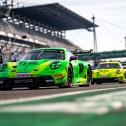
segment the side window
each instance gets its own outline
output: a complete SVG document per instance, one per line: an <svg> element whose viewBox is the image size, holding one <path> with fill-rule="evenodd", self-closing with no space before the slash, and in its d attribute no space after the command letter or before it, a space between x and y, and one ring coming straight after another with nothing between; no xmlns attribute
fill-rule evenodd
<svg viewBox="0 0 126 126"><path fill-rule="evenodd" d="M69 51L67 51L66 58L68 60L70 60L70 57L74 55Z"/></svg>

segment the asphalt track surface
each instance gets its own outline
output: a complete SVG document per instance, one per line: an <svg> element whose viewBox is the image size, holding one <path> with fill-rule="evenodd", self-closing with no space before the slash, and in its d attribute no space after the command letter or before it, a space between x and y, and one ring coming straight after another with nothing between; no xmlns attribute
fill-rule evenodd
<svg viewBox="0 0 126 126"><path fill-rule="evenodd" d="M0 126L26 126L24 125L33 126L84 126L82 125L89 126L126 126L126 84L111 83L107 83L107 84L96 85L92 85L89 87L81 87L65 88L51 87L41 88L38 90L30 90L26 88L16 88L10 91L0 91ZM42 97L46 96L49 98L45 99L39 99L34 101L20 102L16 101L16 102L7 103L4 101L12 101L15 99L39 97L39 96ZM73 95L68 95L60 96L65 93L70 94L70 93ZM83 93L74 94L75 92L79 92L79 91ZM51 97L49 96L53 96L56 95L55 97ZM2 102L3 100L3 104L1 104Z"/></svg>
<svg viewBox="0 0 126 126"><path fill-rule="evenodd" d="M126 83L122 84L116 83L106 83L104 84L98 84L92 85L88 87L89 86L79 87L66 88L52 87L43 87L39 89L34 90L30 90L27 88L14 88L13 90L9 91L0 91L0 100L8 100L22 98L26 98L40 96L51 95L56 94L60 94L69 92L84 91L88 90L101 89L111 88L122 87L126 87Z"/></svg>

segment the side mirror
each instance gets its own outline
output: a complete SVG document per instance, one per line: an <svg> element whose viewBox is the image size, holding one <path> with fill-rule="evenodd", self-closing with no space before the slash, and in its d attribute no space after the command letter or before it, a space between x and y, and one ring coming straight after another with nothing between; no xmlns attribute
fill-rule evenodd
<svg viewBox="0 0 126 126"><path fill-rule="evenodd" d="M79 58L76 56L71 56L70 58L70 62L73 60L77 60Z"/></svg>

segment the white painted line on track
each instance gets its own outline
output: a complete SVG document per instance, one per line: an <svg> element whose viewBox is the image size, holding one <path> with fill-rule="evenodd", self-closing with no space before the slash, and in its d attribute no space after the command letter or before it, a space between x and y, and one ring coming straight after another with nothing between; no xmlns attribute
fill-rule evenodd
<svg viewBox="0 0 126 126"><path fill-rule="evenodd" d="M27 98L20 98L14 99L4 100L0 100L0 105L12 104L15 103L27 102L40 100L49 99L61 97L65 96L74 95L86 93L89 93L99 91L105 91L110 90L114 89L112 90L117 89L125 89L126 87L118 87L114 88L110 88L102 89L89 90L83 91L69 92L70 93L66 92L68 93L55 94L42 96L38 96Z"/></svg>
<svg viewBox="0 0 126 126"><path fill-rule="evenodd" d="M10 106L0 107L1 108L0 112L21 112L19 113L26 112L58 112L67 113L71 113L78 114L76 113L83 114L89 113L100 114L104 114L114 110L114 111L117 110L124 108L126 108L126 98L125 100L126 95L126 91L124 89L123 91L119 91L106 93L90 96L85 97L81 97L77 98L73 101L55 102L52 101L52 103L43 103L45 104L39 103L35 105L32 104L28 105L21 105L15 106L17 105Z"/></svg>
<svg viewBox="0 0 126 126"><path fill-rule="evenodd" d="M77 113L75 114L80 113L90 113L103 114L109 112L109 108L108 110L107 106L102 107L95 109L97 108L84 108L86 109L82 108L78 108L81 107L77 104L75 103L63 102L65 103L61 103L47 104L42 105L44 104L42 104L34 106L35 105L22 106L18 106L6 107L2 107L2 110L0 112L22 112L20 113L27 112L41 112L39 113L44 112L56 112L71 113Z"/></svg>

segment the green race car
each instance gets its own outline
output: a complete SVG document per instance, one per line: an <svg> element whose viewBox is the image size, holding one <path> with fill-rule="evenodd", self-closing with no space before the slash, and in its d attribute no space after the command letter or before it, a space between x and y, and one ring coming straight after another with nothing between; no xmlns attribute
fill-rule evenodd
<svg viewBox="0 0 126 126"><path fill-rule="evenodd" d="M0 88L3 89L11 89L14 87L28 87L31 89L33 89L45 86L57 86L61 87L63 86L70 87L74 85L79 85L81 86L86 85L90 85L91 83L92 77L91 68L89 63L84 61L78 60L76 56L68 50L64 48L37 48L39 49L34 49L29 52L25 55L23 57L20 61L16 62L12 62L2 63L0 67Z"/></svg>
<svg viewBox="0 0 126 126"><path fill-rule="evenodd" d="M98 63L100 64L96 67L97 68L93 70L92 75L92 83L96 83L100 84L104 82L111 82L116 81L120 83L121 83L125 82L126 78L126 71L123 67L121 63L117 61L113 62L115 61L110 61L112 62L106 62Z"/></svg>

